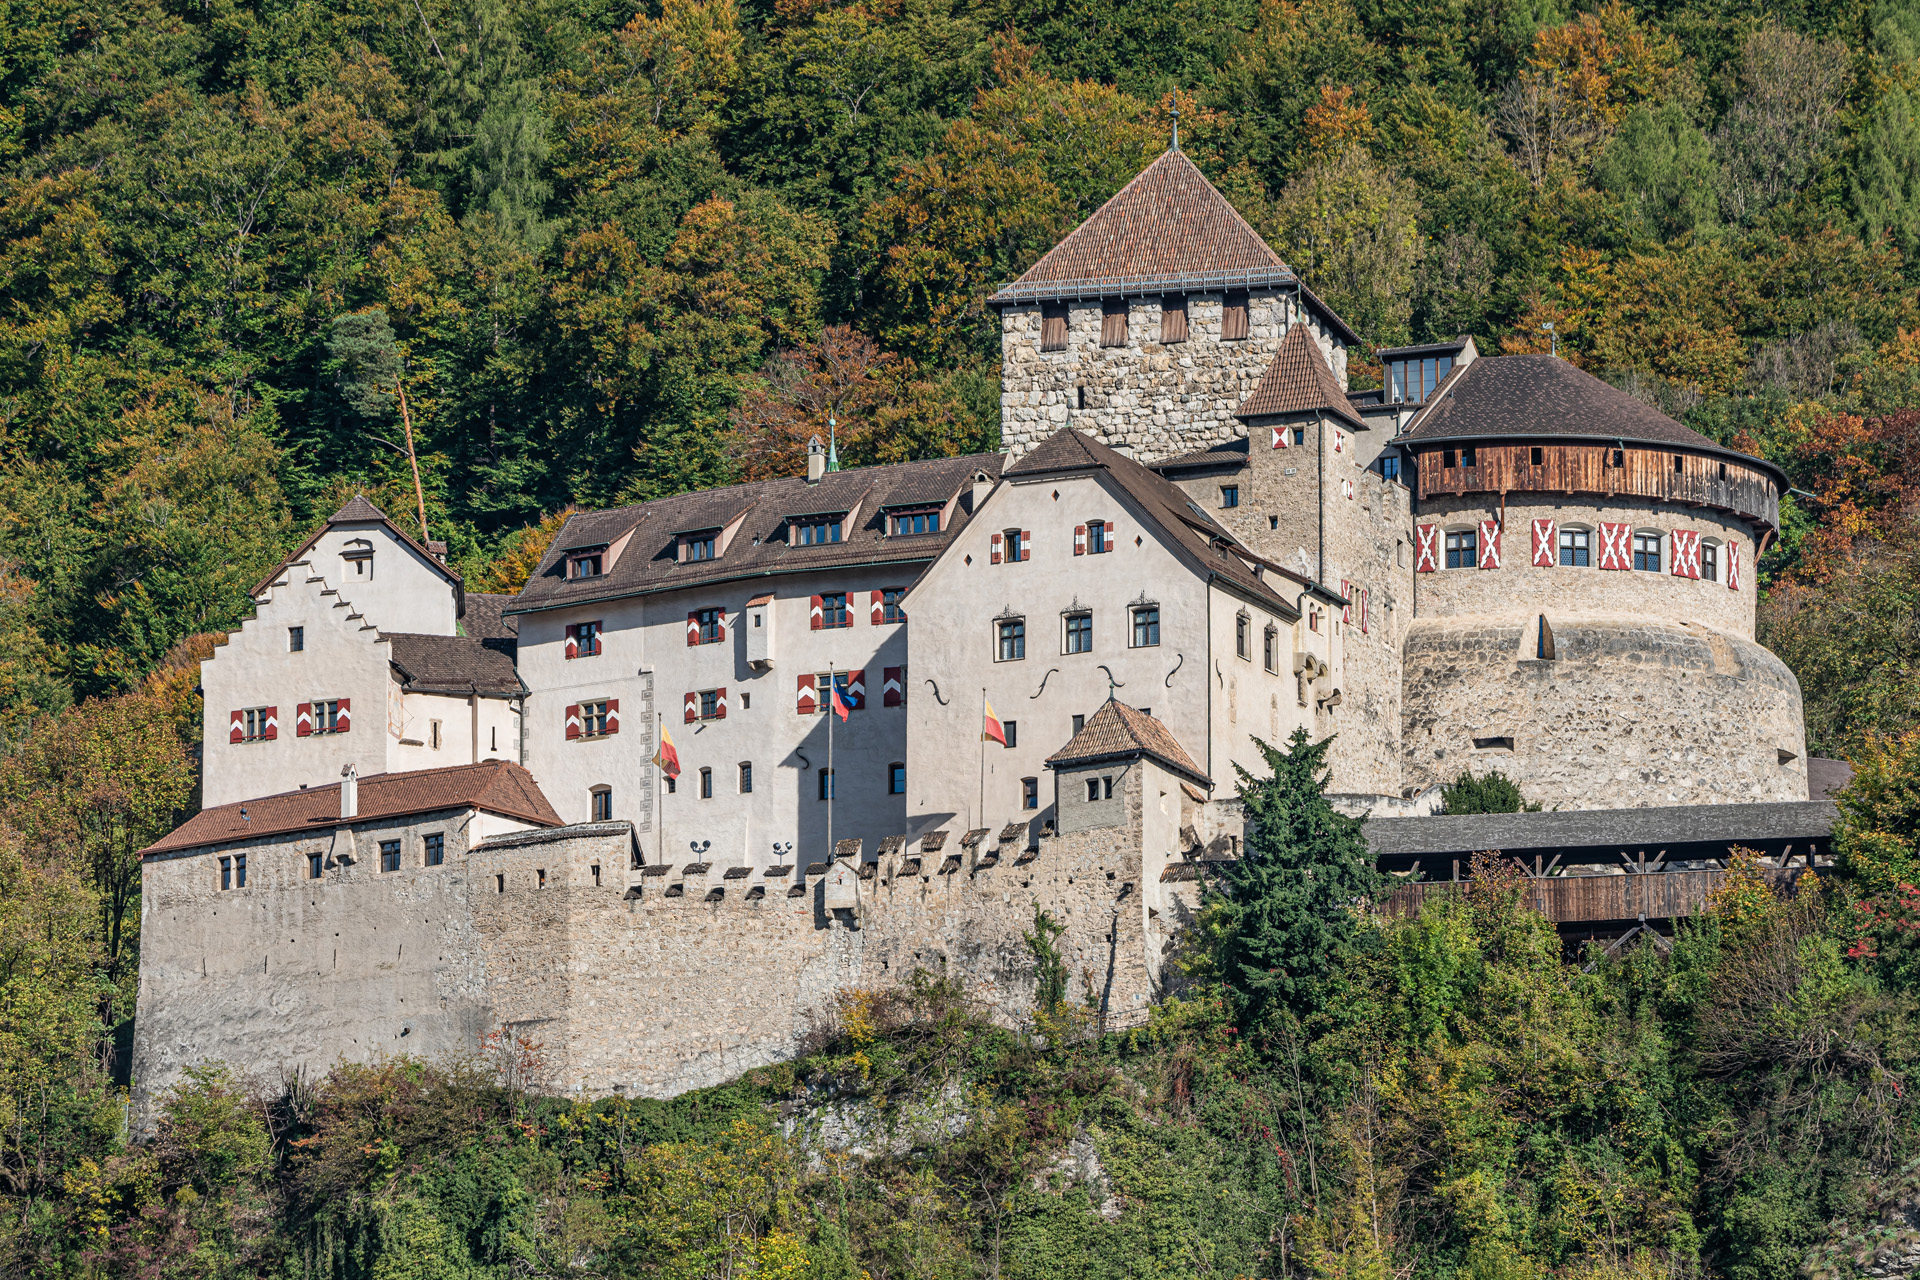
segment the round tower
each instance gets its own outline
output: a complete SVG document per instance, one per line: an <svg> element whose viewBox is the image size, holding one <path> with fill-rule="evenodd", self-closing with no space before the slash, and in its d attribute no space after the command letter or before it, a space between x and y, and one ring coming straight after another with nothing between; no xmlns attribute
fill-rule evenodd
<svg viewBox="0 0 1920 1280"><path fill-rule="evenodd" d="M1478 359L1454 369L1399 437L1415 493L1415 616L1404 645L1403 783L1412 789L1498 768L1549 809L1805 800L1808 794L1801 695L1793 673L1754 640L1757 558L1777 532L1784 474L1761 459L1729 450L1562 360L1546 355Z"/></svg>

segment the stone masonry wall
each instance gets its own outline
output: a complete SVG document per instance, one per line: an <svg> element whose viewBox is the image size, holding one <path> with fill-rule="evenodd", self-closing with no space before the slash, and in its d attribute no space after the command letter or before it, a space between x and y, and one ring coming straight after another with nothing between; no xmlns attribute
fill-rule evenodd
<svg viewBox="0 0 1920 1280"><path fill-rule="evenodd" d="M1569 809L1790 801L1808 798L1800 690L1792 673L1770 652L1748 640L1696 624L1627 616L1549 614L1555 658L1539 660L1537 624L1532 618L1422 618L1412 625L1405 646L1404 779L1409 788L1453 781L1465 768L1481 774L1495 767L1515 780L1530 800Z"/></svg>
<svg viewBox="0 0 1920 1280"><path fill-rule="evenodd" d="M1101 348L1102 306L1098 300L1069 304L1067 348L1041 352L1042 306L1009 306L1002 310L1002 445L1012 461L1068 424L1143 462L1197 450L1245 433L1233 414L1258 382L1291 322L1305 322L1330 354L1333 369L1345 385L1346 349L1287 293L1255 291L1249 298L1249 338L1225 343L1219 337L1225 296L1218 293L1188 295L1189 339L1182 344L1160 344L1161 298L1130 298L1127 345Z"/></svg>

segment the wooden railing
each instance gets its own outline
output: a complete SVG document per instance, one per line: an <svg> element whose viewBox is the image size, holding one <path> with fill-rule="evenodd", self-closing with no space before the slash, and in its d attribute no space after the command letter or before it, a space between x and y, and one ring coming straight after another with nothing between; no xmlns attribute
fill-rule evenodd
<svg viewBox="0 0 1920 1280"><path fill-rule="evenodd" d="M1594 444L1481 444L1470 451L1461 447L1423 447L1417 443L1417 495L1422 498L1470 493L1544 493L1644 497L1720 510L1778 527L1778 487L1772 476L1752 465L1709 454L1635 447L1619 450ZM1464 465L1470 452L1475 465ZM1612 465L1618 451L1621 465ZM1450 456L1456 465L1444 466Z"/></svg>
<svg viewBox="0 0 1920 1280"><path fill-rule="evenodd" d="M1580 875L1528 877L1526 903L1558 926L1624 921L1676 919L1700 912L1729 873L1719 870L1691 870L1607 875ZM1407 883L1394 890L1382 907L1388 915L1416 916L1427 899L1463 890L1470 881L1443 881ZM1778 893L1791 893L1806 867L1781 868L1762 869Z"/></svg>

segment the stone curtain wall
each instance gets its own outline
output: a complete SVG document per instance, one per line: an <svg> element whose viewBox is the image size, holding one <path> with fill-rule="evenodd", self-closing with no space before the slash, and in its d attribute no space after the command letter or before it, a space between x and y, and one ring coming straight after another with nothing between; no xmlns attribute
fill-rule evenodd
<svg viewBox="0 0 1920 1280"><path fill-rule="evenodd" d="M1464 768L1481 774L1496 767L1515 780L1530 800L1570 809L1806 800L1804 730L1798 681L1776 657L1751 641L1700 625L1639 618L1549 613L1556 658L1537 659L1537 619L1487 617L1425 618L1413 623L1405 645L1404 784L1413 789L1454 780ZM1474 739L1512 738L1513 748L1474 745Z"/></svg>
<svg viewBox="0 0 1920 1280"><path fill-rule="evenodd" d="M1224 294L1188 294L1189 336L1185 343L1160 344L1161 298L1130 298L1127 345L1101 348L1102 307L1098 299L1069 304L1067 349L1041 351L1041 305L1005 307L1002 312L1002 446L1013 461L1064 426L1070 425L1141 461L1159 460L1246 434L1233 413L1257 384L1291 321L1302 319L1331 355L1334 371L1345 386L1345 349L1287 294L1255 291L1249 299L1249 337L1242 341L1220 341ZM1078 388L1084 388L1086 409L1078 409Z"/></svg>

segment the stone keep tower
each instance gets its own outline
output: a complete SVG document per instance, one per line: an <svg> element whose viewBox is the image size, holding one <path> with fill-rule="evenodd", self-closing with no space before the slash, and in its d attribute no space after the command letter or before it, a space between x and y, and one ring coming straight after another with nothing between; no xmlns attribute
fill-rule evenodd
<svg viewBox="0 0 1920 1280"><path fill-rule="evenodd" d="M988 300L1002 312L1002 443L1012 461L1066 425L1147 463L1246 434L1235 414L1264 372L1290 326L1305 324L1320 344L1341 387L1345 387L1346 349L1360 340L1344 322L1315 297L1182 152L1170 148L1023 275Z"/></svg>
<svg viewBox="0 0 1920 1280"><path fill-rule="evenodd" d="M1458 366L1398 438L1413 470L1415 615L1404 644L1403 782L1415 788L1498 767L1548 807L1601 808L1805 800L1808 792L1800 690L1790 670L1754 640L1757 557L1778 530L1778 501L1786 477L1768 462L1728 450L1556 357L1511 355Z"/></svg>

